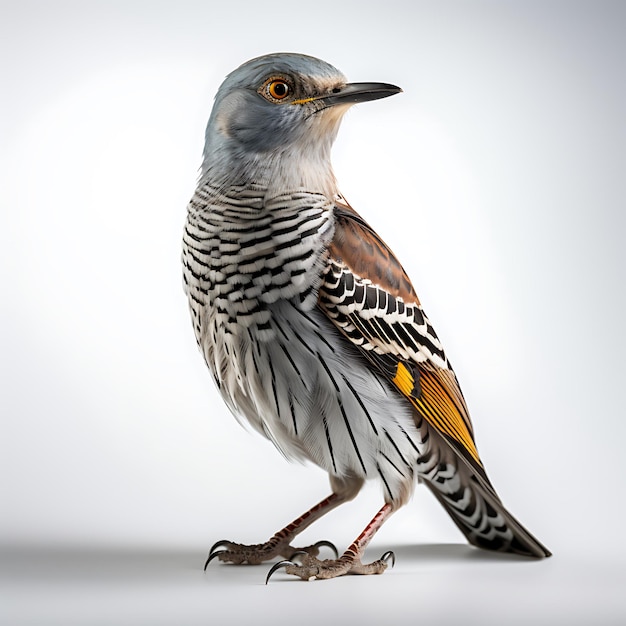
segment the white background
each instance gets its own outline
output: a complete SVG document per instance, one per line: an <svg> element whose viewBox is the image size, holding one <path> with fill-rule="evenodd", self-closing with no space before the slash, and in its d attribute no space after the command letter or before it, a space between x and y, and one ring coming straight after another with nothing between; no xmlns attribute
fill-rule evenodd
<svg viewBox="0 0 626 626"><path fill-rule="evenodd" d="M9 624L78 624L333 623L344 618L363 625L401 619L431 624L485 623L608 624L626 620L624 515L626 419L623 402L624 377L626 94L624 79L626 4L619 2L384 2L142 2L5 2L0 5L0 168L2 287L0 433L2 599L0 621ZM223 406L196 348L181 286L179 255L186 203L193 192L212 98L224 75L249 58L273 51L297 51L323 57L355 81L383 81L401 85L403 94L357 107L347 115L333 154L342 192L395 250L408 271L458 373L473 416L481 455L504 501L556 555L541 563L494 556L466 547L460 534L425 489L384 526L368 551L373 559L394 548L399 562L382 577L356 577L306 584L278 574L268 587L262 585L267 567L236 568L213 563L205 576L200 572L206 551L219 538L258 543L328 493L326 477L316 468L287 464L268 442L241 429ZM344 548L382 503L375 486L303 534L303 542L329 538Z"/></svg>

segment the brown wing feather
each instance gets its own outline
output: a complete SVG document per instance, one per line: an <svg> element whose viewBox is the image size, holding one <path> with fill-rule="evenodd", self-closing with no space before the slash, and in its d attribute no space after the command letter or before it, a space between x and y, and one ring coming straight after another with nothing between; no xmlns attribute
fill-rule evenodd
<svg viewBox="0 0 626 626"><path fill-rule="evenodd" d="M326 279L320 289L320 307L347 337L361 348L366 356L385 374L408 399L429 424L448 439L475 466L482 467L473 436L473 430L466 404L454 373L447 363L442 351L435 356L428 357L438 339L421 310L419 299L403 267L385 243L365 221L347 204L339 203L336 210L336 228L334 238L329 247L329 264ZM349 285L360 284L369 290L376 288L378 296L378 308L364 298L362 302L356 301L346 286L349 273ZM386 307L379 306L381 301L387 303Z"/></svg>
<svg viewBox="0 0 626 626"><path fill-rule="evenodd" d="M388 292L396 297L400 297L406 302L411 302L419 305L419 299L407 275L399 261L384 242L350 205L338 202L336 211L337 225L334 238L330 245L329 251L334 258L343 261L356 275L369 278L375 284L383 285Z"/></svg>

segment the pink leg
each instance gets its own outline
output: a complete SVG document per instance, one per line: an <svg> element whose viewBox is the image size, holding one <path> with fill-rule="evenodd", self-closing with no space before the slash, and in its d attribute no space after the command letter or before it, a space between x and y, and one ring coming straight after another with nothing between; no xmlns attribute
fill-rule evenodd
<svg viewBox="0 0 626 626"><path fill-rule="evenodd" d="M382 559L371 564L364 565L360 562L365 549L373 537L389 516L393 513L393 509L392 505L387 503L383 506L366 527L356 540L352 543L339 560L348 560L351 564L350 573L359 574L382 573L387 567L386 561ZM384 568L380 569L379 563L384 562Z"/></svg>

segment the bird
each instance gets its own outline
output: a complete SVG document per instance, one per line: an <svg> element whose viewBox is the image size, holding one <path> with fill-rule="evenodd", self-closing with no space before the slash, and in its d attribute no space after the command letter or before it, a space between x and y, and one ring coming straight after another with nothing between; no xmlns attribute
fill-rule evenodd
<svg viewBox="0 0 626 626"><path fill-rule="evenodd" d="M238 420L270 440L288 460L308 461L328 473L332 493L263 543L248 545L225 539L213 544L204 568L214 559L227 563L256 564L281 558L270 570L265 583L277 569L304 580L327 579L348 574L380 574L396 561L391 550L370 563L363 562L366 545L389 517L408 502L418 484L426 485L470 543L480 548L541 559L551 554L505 507L491 483L478 452L468 408L453 368L404 268L376 231L341 195L331 164L331 150L344 115L353 105L390 97L403 91L392 83L348 82L344 74L322 59L296 53L271 53L247 61L227 75L216 94L208 122L198 184L187 208L182 251L183 279L197 345L225 403ZM304 547L293 546L296 536L325 514L354 498L368 479L380 484L384 504L342 554L326 540ZM319 559L323 547L333 549L335 558Z"/></svg>

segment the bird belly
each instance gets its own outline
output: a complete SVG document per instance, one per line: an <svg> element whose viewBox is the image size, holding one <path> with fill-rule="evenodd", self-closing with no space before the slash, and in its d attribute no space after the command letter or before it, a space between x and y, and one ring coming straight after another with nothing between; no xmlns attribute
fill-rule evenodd
<svg viewBox="0 0 626 626"><path fill-rule="evenodd" d="M256 338L248 333L221 335L214 349L224 353L221 391L232 411L269 438L287 458L311 461L335 476L354 476L381 481L386 500L404 503L413 492L416 462L429 446L426 428L417 429L412 407L335 328L315 306L304 308L293 300L274 303L270 308L269 331Z"/></svg>

